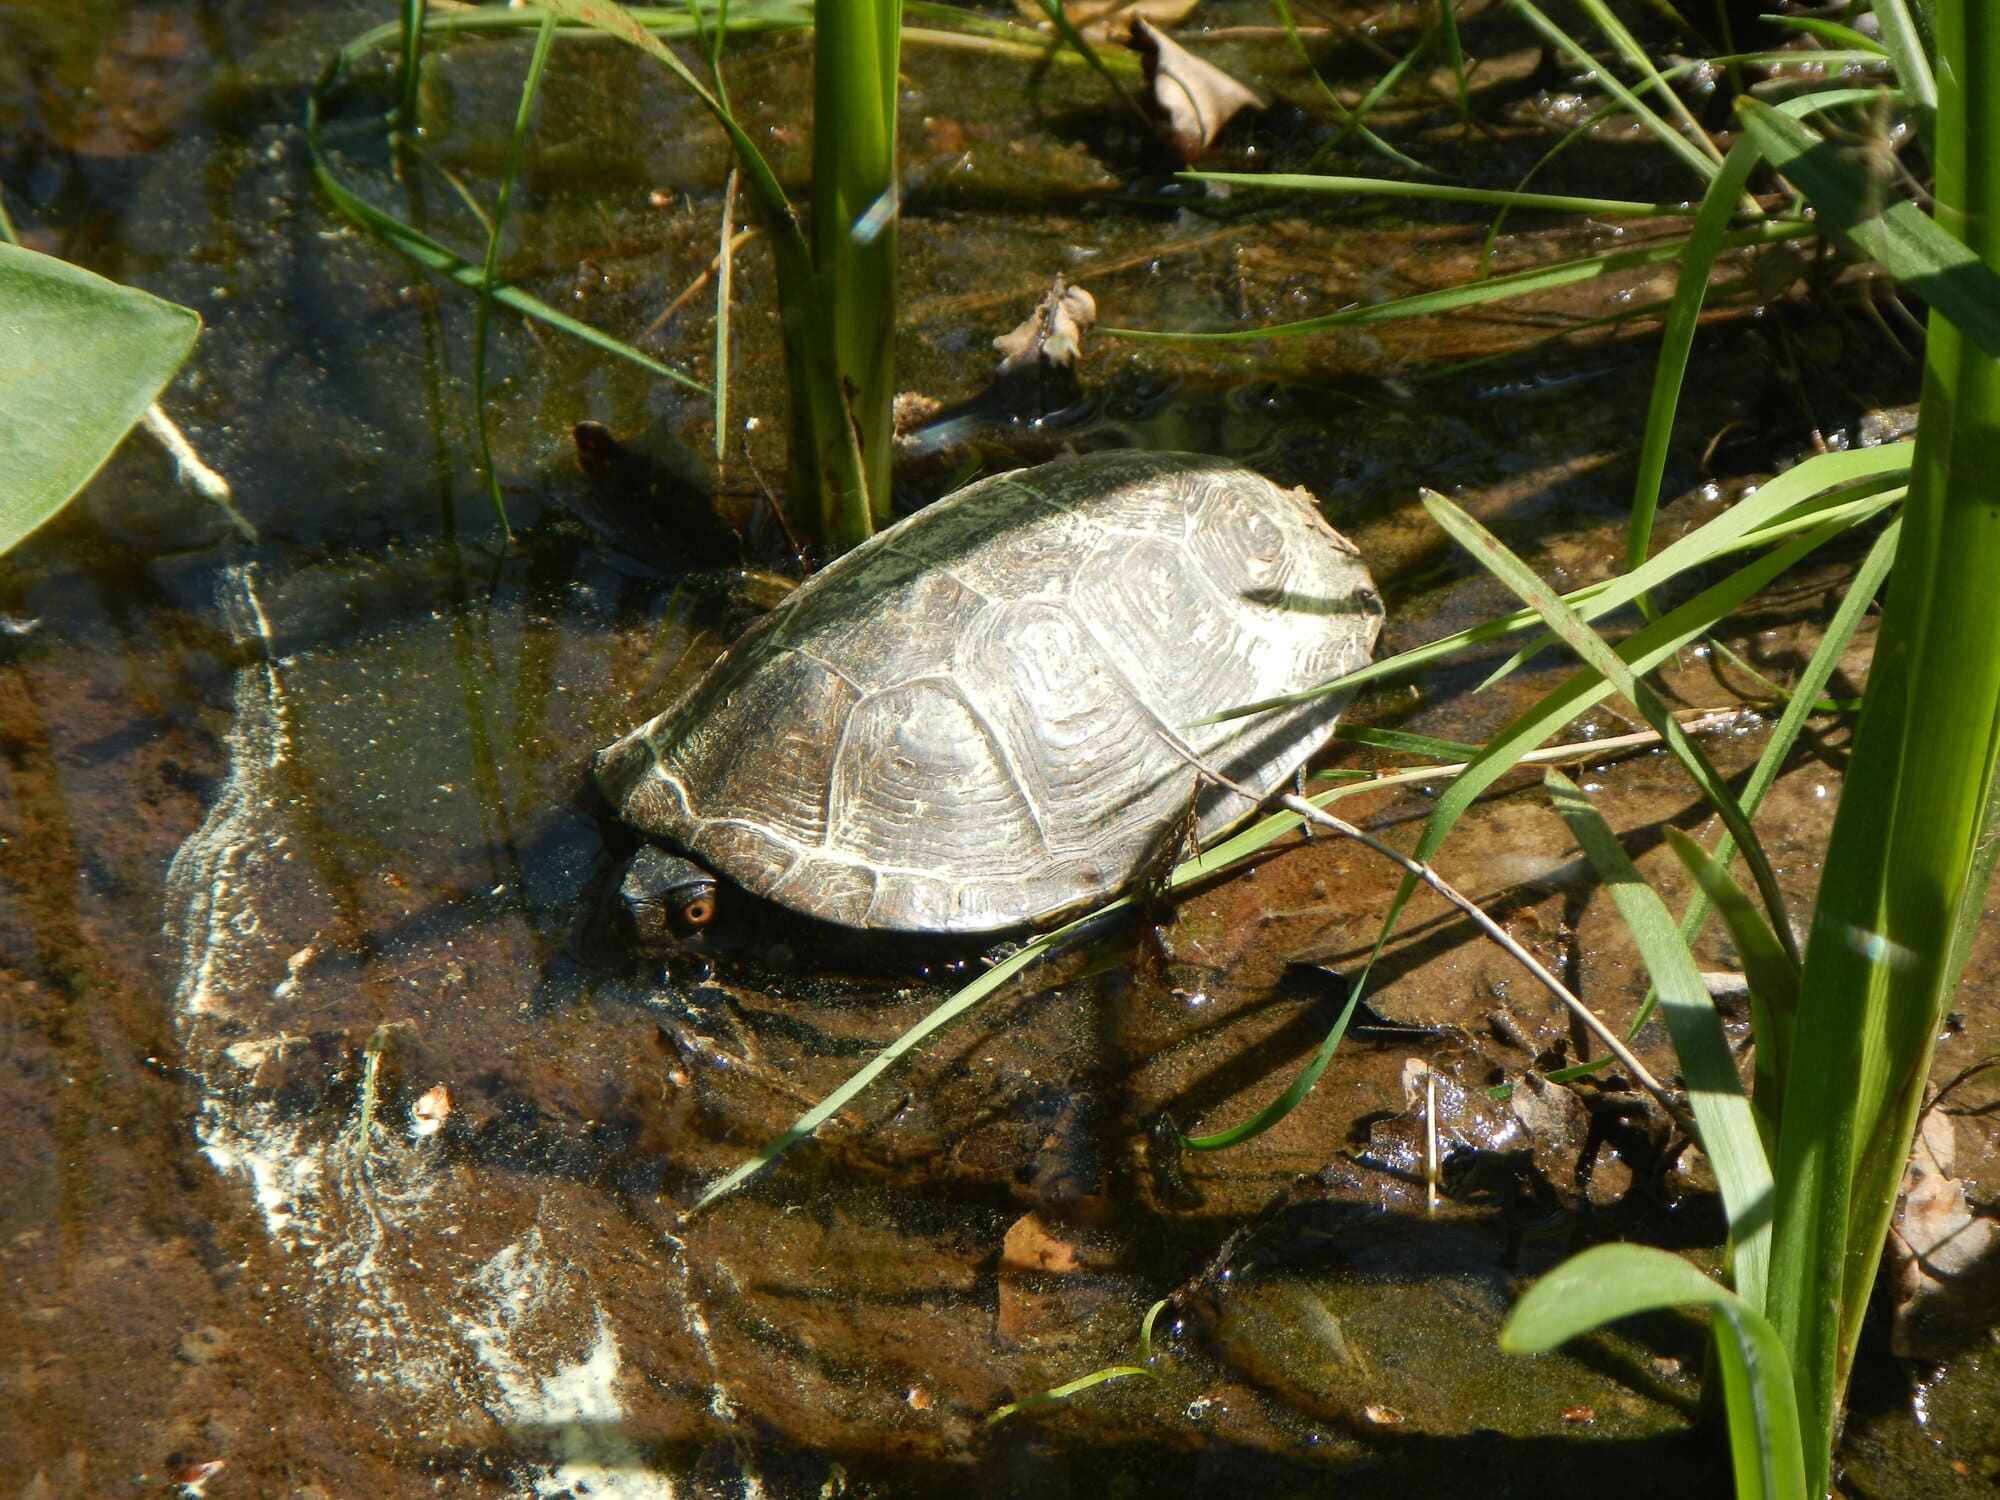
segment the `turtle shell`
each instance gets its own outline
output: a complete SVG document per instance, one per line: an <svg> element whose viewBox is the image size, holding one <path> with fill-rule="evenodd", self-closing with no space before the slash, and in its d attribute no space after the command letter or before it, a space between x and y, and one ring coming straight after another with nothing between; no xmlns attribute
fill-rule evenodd
<svg viewBox="0 0 2000 1500"><path fill-rule="evenodd" d="M1187 752L1264 799L1330 738L1340 703L1334 698L1216 725L1198 722L1235 706L1294 693L1355 670L1370 657L1383 609L1355 548L1323 521L1311 497L1219 460L1182 454L1117 452L1067 458L979 481L877 535L816 575L736 642L692 689L597 757L596 777L622 818L641 832L686 851L744 888L815 918L849 927L935 934L984 934L1046 923L1131 888L1188 829L1205 842L1246 819L1259 804L1199 778Z"/></svg>

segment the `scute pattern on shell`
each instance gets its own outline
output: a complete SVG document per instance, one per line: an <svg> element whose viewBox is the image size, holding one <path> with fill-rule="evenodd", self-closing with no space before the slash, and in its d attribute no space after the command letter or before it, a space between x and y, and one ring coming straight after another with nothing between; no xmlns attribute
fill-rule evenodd
<svg viewBox="0 0 2000 1500"><path fill-rule="evenodd" d="M1256 718L1196 727L1196 721L1235 705L1293 693L1358 668L1371 654L1382 611L1364 564L1306 497L1220 460L1180 454L1107 453L1066 459L980 481L882 533L817 575L733 645L688 694L598 756L597 778L623 818L644 833L683 848L744 888L825 921L865 928L968 935L1021 928L1075 912L1131 886L1196 812L1195 835L1206 842L1247 817L1256 805L1198 779L1176 743L1266 797L1330 737L1339 704L1331 699Z"/></svg>

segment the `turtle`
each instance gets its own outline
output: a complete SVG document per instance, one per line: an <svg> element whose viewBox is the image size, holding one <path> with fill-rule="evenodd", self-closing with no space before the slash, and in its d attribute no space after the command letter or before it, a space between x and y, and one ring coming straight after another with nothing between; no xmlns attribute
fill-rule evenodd
<svg viewBox="0 0 2000 1500"><path fill-rule="evenodd" d="M719 909L719 876L757 896L834 927L959 940L1044 928L1133 888L1189 835L1204 844L1245 821L1331 737L1342 700L1337 694L1250 717L1203 722L1234 707L1315 688L1365 665L1381 625L1383 606L1357 549L1323 520L1313 496L1212 456L1119 450L1058 459L979 480L887 528L817 573L736 640L688 691L596 755L595 780L617 817L647 839L619 883L628 922L642 947L697 938ZM1195 762L1220 772L1243 791L1204 777Z"/></svg>

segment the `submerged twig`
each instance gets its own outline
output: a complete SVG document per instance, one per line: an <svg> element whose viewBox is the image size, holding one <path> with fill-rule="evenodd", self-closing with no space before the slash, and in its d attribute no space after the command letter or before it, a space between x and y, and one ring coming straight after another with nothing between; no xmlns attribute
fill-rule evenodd
<svg viewBox="0 0 2000 1500"><path fill-rule="evenodd" d="M640 335L641 340L655 336L696 296L724 269L724 255L718 254L647 326ZM734 232L726 243L725 250L731 255L745 244L761 235L761 228L749 226Z"/></svg>

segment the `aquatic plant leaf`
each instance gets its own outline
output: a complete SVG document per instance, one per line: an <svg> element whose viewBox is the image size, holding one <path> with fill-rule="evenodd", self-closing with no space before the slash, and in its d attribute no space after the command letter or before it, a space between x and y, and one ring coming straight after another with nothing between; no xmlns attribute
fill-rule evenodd
<svg viewBox="0 0 2000 1500"><path fill-rule="evenodd" d="M1414 47L1382 75L1357 107L1350 111L1327 82L1305 43L1288 0L1273 0L1274 6L1294 53L1313 81L1324 102L1342 127L1341 132L1329 146L1337 148L1349 134L1358 135L1370 148L1410 170L1435 176L1435 170L1400 151L1370 129L1364 121L1377 99L1388 92L1415 61L1419 48Z"/></svg>
<svg viewBox="0 0 2000 1500"><path fill-rule="evenodd" d="M1769 1254L1773 1182L1760 1133L1742 1089L1729 1043L1697 966L1661 896L1646 883L1600 812L1567 777L1552 768L1543 777L1551 802L1605 884L1658 990L1705 1149L1713 1163L1730 1227L1733 1272L1738 1292L1753 1306L1761 1305Z"/></svg>
<svg viewBox="0 0 2000 1500"><path fill-rule="evenodd" d="M1648 554L1680 395L1697 326L1720 245L1734 208L1762 157L1753 142L1740 141L1733 146L1705 194L1681 260L1671 307L1663 324L1634 489L1624 562L1627 572L1641 566Z"/></svg>
<svg viewBox="0 0 2000 1500"><path fill-rule="evenodd" d="M1763 18L1777 25L1812 37L1828 48L1859 51L1878 58L1887 58L1889 54L1882 44L1857 29L1829 20L1811 17L1774 15ZM1823 59L1823 49L1804 54L1796 53L1789 54L1795 63L1802 59L1818 65Z"/></svg>
<svg viewBox="0 0 2000 1500"><path fill-rule="evenodd" d="M1264 108L1264 99L1217 66L1186 51L1141 15L1132 21L1131 44L1140 51L1156 104L1167 118L1168 140L1183 161L1191 161L1205 153L1228 122L1245 107Z"/></svg>
<svg viewBox="0 0 2000 1500"><path fill-rule="evenodd" d="M1786 112L1747 98L1738 101L1738 117L1775 169L1795 184L1812 203L1831 232L1858 253L1877 262L1904 287L1947 318L1988 357L2000 357L2000 278L1972 249L1942 228L1912 202L1892 196L1883 182L1849 153Z"/></svg>
<svg viewBox="0 0 2000 1500"><path fill-rule="evenodd" d="M5 328L7 356L0 364L0 553L4 553L56 514L95 474L186 359L202 324L197 313L52 257L0 243L0 328Z"/></svg>
<svg viewBox="0 0 2000 1500"><path fill-rule="evenodd" d="M1767 856L1731 788L1699 746L1691 740L1641 674L1561 602L1540 578L1471 516L1435 491L1421 491L1424 506L1441 527L1497 578L1540 613L1546 626L1644 715L1729 828L1753 874L1758 892L1789 952L1793 946L1783 896Z"/></svg>
<svg viewBox="0 0 2000 1500"><path fill-rule="evenodd" d="M1807 719L1814 711L1862 617L1871 606L1894 561L1901 532L1901 516L1890 519L1855 576L1804 671L1794 683L1790 698L1742 791L1740 801L1747 814L1753 815L1787 762ZM1707 918L1711 903L1705 891L1697 893L1683 914L1681 932L1691 944ZM1725 868L1736 853L1734 839L1725 830L1710 857ZM1635 1030L1651 1015L1650 996L1633 1022ZM1780 1118L1781 1105L1767 1109L1760 1103L1760 1112L1768 1119ZM1914 447L1910 444L1899 444L1906 459ZM1796 468L1777 482L1799 472ZM1816 458L1799 469L1818 463Z"/></svg>
<svg viewBox="0 0 2000 1500"><path fill-rule="evenodd" d="M1586 622L1628 603L1676 576L1734 553L1764 547L1833 522L1848 526L1860 524L1900 498L1900 477L1907 474L1914 445L1899 443L1817 455L1785 472L1708 523L1668 545L1637 570L1561 595L1562 602ZM1534 610L1522 609L1378 661L1306 693L1239 706L1213 717L1215 721L1271 710L1420 669L1459 650L1529 628L1541 620ZM1545 634L1489 677L1490 684L1555 637Z"/></svg>
<svg viewBox="0 0 2000 1500"><path fill-rule="evenodd" d="M1717 172L1723 157L1671 90L1664 87L1646 51L1598 0L1578 0L1625 59L1647 76L1647 84L1680 116L1688 134L1674 128L1611 72L1603 67L1584 47L1528 0L1512 0L1512 6L1545 40L1585 72L1705 182Z"/></svg>
<svg viewBox="0 0 2000 1500"><path fill-rule="evenodd" d="M1932 62L1921 31L1905 0L1874 0L1871 8L1880 29L1883 49L1890 55L1903 96L1927 148L1935 139L1938 98L1937 84Z"/></svg>
<svg viewBox="0 0 2000 1500"><path fill-rule="evenodd" d="M1755 1104L1766 1128L1766 1148L1775 1147L1775 1124L1781 1116L1782 1088L1792 1026L1798 1009L1801 966L1785 950L1761 912L1750 901L1722 861L1681 830L1668 824L1664 830L1668 843L1722 919L1741 960L1752 1003L1752 1024L1756 1047Z"/></svg>
<svg viewBox="0 0 2000 1500"><path fill-rule="evenodd" d="M1499 1333L1501 1348L1523 1354L1547 1352L1576 1337L1627 1316L1679 1307L1706 1307L1713 1313L1738 1500L1804 1500L1808 1493L1797 1403L1785 1350L1770 1322L1755 1308L1684 1260L1652 1247L1610 1243L1587 1250L1549 1272L1526 1293Z"/></svg>

